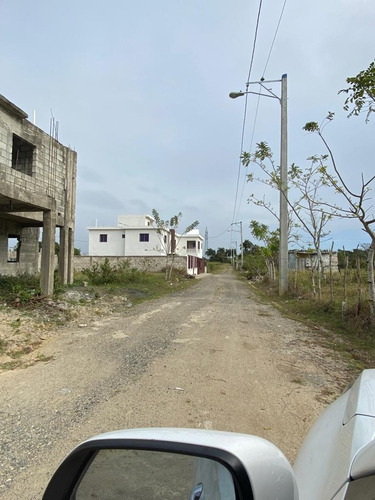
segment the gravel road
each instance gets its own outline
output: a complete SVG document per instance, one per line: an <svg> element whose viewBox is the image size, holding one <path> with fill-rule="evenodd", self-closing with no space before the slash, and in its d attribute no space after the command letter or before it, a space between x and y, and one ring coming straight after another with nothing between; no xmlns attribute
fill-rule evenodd
<svg viewBox="0 0 375 500"><path fill-rule="evenodd" d="M190 427L233 431L259 435L273 442L292 460L311 424L321 412L341 391L349 379L344 363L320 345L316 332L294 321L282 317L272 306L260 303L253 293L250 285L228 272L220 275L208 275L186 290L155 300L143 303L123 313L97 320L93 317L84 329L70 325L63 328L43 345L43 354L54 357L49 363L38 363L28 368L1 373L0 442L0 495L4 500L39 499L51 475L66 454L81 441L94 434L116 429L157 426Z"/></svg>

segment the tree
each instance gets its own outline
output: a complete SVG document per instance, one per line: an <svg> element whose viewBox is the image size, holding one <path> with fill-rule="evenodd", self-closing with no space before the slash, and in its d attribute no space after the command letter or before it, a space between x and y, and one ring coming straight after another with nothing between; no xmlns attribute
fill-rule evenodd
<svg viewBox="0 0 375 500"><path fill-rule="evenodd" d="M250 223L251 234L258 240L264 242L266 246L261 248L261 252L263 256L267 269L269 277L274 281L276 280L276 266L277 258L279 251L279 230L271 231L267 225L258 222L253 219Z"/></svg>
<svg viewBox="0 0 375 500"><path fill-rule="evenodd" d="M196 221L185 228L185 229L181 234L177 234L177 231L183 216L181 212L173 216L168 220L162 220L157 210L153 208L152 213L155 220L160 243L165 252L167 257L165 278L170 279L172 275L175 257L175 250L182 236L191 231L200 224ZM173 234L172 238L168 238L164 239L164 234L165 230L169 230Z"/></svg>
<svg viewBox="0 0 375 500"><path fill-rule="evenodd" d="M310 166L303 170L293 163L288 172L289 181L294 188L297 195L292 203L288 196L289 216L289 240L300 241L300 235L296 232L296 228L303 229L310 237L317 256L318 283L320 291L320 276L324 271L321 253L321 240L329 234L325 228L332 217L332 213L323 208L321 204L322 197L321 193L325 185L324 179L320 171L317 159L312 156ZM242 162L246 167L252 162L259 167L264 176L255 176L253 172L248 175L248 182L256 180L266 185L272 189L281 190L280 168L275 165L271 149L266 142L262 142L257 144L254 155L244 152L242 156ZM248 201L267 210L279 221L278 211L264 197L260 200L251 194ZM310 244L310 240L306 244Z"/></svg>
<svg viewBox="0 0 375 500"><path fill-rule="evenodd" d="M225 247L219 247L216 251L210 248L206 251L206 254L210 261L215 262L220 262L225 263L229 262L229 260L234 250L228 249L223 248Z"/></svg>
<svg viewBox="0 0 375 500"><path fill-rule="evenodd" d="M243 242L242 247L243 245L243 252L244 256L256 253L259 248L258 245L253 244L250 240L246 239Z"/></svg>
<svg viewBox="0 0 375 500"><path fill-rule="evenodd" d="M348 77L346 81L350 86L346 89L339 90L339 93L344 93L348 94L344 104L344 110L350 111L348 117L360 115L362 112L366 112L366 116L365 121L368 122L371 113L375 111L375 61L373 61L366 70L362 71L353 77Z"/></svg>
<svg viewBox="0 0 375 500"><path fill-rule="evenodd" d="M346 205L346 208L340 208L335 204L327 202L325 205L334 209L336 216L347 218L357 219L361 224L363 230L367 233L371 240L368 253L367 268L367 275L368 279L371 317L375 317L375 294L374 271L375 239L375 218L370 212L371 208L367 194L369 193L371 184L374 180L375 176L372 176L369 180L365 181L363 174L361 174L361 185L358 192L354 192L345 181L338 168L332 151L322 133L323 126L321 127L315 122L309 122L302 128L307 131L318 134L327 149L329 158L333 168L333 174L330 170L323 162L320 156L320 172L324 179L327 186L329 186L342 198ZM334 114L329 112L327 118L323 123L332 121Z"/></svg>

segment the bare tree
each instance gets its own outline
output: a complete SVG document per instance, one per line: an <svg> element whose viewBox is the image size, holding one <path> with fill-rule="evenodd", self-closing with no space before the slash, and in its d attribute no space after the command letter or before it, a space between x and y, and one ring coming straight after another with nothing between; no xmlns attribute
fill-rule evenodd
<svg viewBox="0 0 375 500"><path fill-rule="evenodd" d="M312 270L318 272L318 292L321 296L321 275L325 272L321 252L321 241L330 233L326 230L326 226L333 216L333 209L323 208L321 193L325 186L325 181L320 171L320 165L317 159L312 156L310 166L303 170L295 164L291 165L288 174L290 185L294 187L297 198L292 202L288 198L288 204L290 213L289 220L289 240L300 241L300 236L296 232L296 228L302 228L309 236L316 253L317 257L313 262ZM247 167L251 162L259 166L264 176L255 176L253 172L248 175L248 182L258 181L274 189L280 190L280 169L274 163L272 152L266 142L260 142L253 155L246 152L242 153L242 163ZM279 221L278 213L265 198L259 199L252 193L248 201L269 211Z"/></svg>
<svg viewBox="0 0 375 500"><path fill-rule="evenodd" d="M368 253L367 272L369 291L370 309L371 317L375 317L375 295L374 272L375 238L375 217L371 212L372 208L368 194L370 190L370 185L374 181L375 175L366 181L361 173L361 182L359 190L355 192L349 186L344 179L339 170L332 151L322 133L323 126L321 127L315 122L309 122L302 128L309 132L317 133L323 142L328 152L328 156L315 157L320 166L319 170L327 186L329 186L333 189L335 194L339 195L347 207L341 208L334 203L325 202L324 205L334 211L335 215L344 218L358 219L363 229L371 239L371 242ZM329 158L333 169L332 173L323 160ZM335 115L330 112L323 124L332 120Z"/></svg>

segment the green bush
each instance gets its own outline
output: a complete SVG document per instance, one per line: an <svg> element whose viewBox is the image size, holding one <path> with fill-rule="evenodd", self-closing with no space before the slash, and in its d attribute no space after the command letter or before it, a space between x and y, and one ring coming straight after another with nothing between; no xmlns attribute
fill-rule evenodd
<svg viewBox="0 0 375 500"><path fill-rule="evenodd" d="M124 284L142 281L144 274L143 272L131 267L129 261L124 261L112 267L107 257L103 263L94 263L91 268L85 269L81 272L90 284L96 286L100 285L119 284Z"/></svg>
<svg viewBox="0 0 375 500"><path fill-rule="evenodd" d="M0 275L0 300L12 301L19 297L22 303L24 303L31 299L34 295L40 294L40 287L39 278L34 275L30 275L26 273L20 273L14 276Z"/></svg>

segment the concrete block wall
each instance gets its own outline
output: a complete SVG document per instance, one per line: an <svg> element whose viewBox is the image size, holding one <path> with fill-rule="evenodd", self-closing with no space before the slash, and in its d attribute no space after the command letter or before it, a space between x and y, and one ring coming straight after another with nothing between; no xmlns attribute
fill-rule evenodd
<svg viewBox="0 0 375 500"><path fill-rule="evenodd" d="M162 272L165 268L167 264L167 259L165 256L143 257L112 257L74 256L74 272L80 272L85 269L90 268L96 263L99 264L104 262L106 258L107 258L111 266L115 266L124 261L128 261L131 267L147 272ZM186 272L187 270L187 257L175 256L174 264L174 268Z"/></svg>

